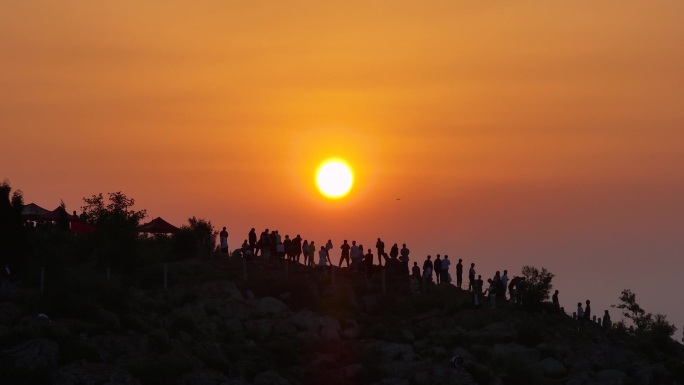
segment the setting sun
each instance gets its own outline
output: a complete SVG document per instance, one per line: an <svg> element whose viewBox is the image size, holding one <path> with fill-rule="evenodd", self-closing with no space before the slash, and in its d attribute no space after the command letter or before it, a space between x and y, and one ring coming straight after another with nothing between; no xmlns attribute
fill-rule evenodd
<svg viewBox="0 0 684 385"><path fill-rule="evenodd" d="M343 197L350 191L353 181L353 176L351 170L344 162L337 160L326 160L318 170L316 178L317 185L321 193L326 197L335 199Z"/></svg>

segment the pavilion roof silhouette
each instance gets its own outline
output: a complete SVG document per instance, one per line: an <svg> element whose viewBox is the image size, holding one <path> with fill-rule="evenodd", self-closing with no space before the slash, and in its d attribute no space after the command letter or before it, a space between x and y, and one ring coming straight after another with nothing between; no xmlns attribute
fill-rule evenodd
<svg viewBox="0 0 684 385"><path fill-rule="evenodd" d="M179 228L167 222L160 217L157 217L151 221L138 227L138 232L159 233L174 233L180 230Z"/></svg>

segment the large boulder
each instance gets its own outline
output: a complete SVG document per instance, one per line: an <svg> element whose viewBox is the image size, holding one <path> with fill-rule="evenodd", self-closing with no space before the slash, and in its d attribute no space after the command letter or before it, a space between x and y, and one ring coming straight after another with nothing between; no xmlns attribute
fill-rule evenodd
<svg viewBox="0 0 684 385"><path fill-rule="evenodd" d="M25 370L31 371L54 367L57 363L60 357L60 349L58 344L54 341L42 338L37 338L26 341L12 347L3 350L2 355L8 359L12 363L15 368Z"/></svg>
<svg viewBox="0 0 684 385"><path fill-rule="evenodd" d="M282 320L274 323L272 330L273 334L277 336L283 336L288 337L297 334L297 329L296 325L292 322L287 319L286 320Z"/></svg>
<svg viewBox="0 0 684 385"><path fill-rule="evenodd" d="M321 338L328 340L335 340L339 339L339 334L341 330L340 324L338 320L331 316L323 316L318 318L319 326L319 334Z"/></svg>
<svg viewBox="0 0 684 385"><path fill-rule="evenodd" d="M360 334L360 327L356 321L352 320L349 324L342 332L342 334L343 338L351 340L358 338Z"/></svg>
<svg viewBox="0 0 684 385"><path fill-rule="evenodd" d="M248 305L241 301L230 299L226 299L222 301L221 305L218 310L218 314L221 318L226 319L233 319L244 320L249 319L252 315L252 311Z"/></svg>
<svg viewBox="0 0 684 385"><path fill-rule="evenodd" d="M262 297L264 298L255 299L249 302L253 308L255 315L263 317L266 316L279 316L284 314L289 313L289 309L286 304L282 301L273 297Z"/></svg>
<svg viewBox="0 0 684 385"><path fill-rule="evenodd" d="M193 354L207 364L207 366L217 368L229 368L230 363L223 350L221 345L215 341L202 341L193 346L191 350Z"/></svg>
<svg viewBox="0 0 684 385"><path fill-rule="evenodd" d="M250 332L262 339L268 338L271 334L273 327L276 322L275 320L265 318L263 319L257 319L250 321L246 321L244 325L245 329Z"/></svg>
<svg viewBox="0 0 684 385"><path fill-rule="evenodd" d="M484 329L490 338L494 338L498 340L503 340L512 338L514 335L511 322L494 322L485 326Z"/></svg>
<svg viewBox="0 0 684 385"><path fill-rule="evenodd" d="M385 361L394 361L398 360L403 361L413 360L415 357L415 353L412 345L408 344L391 342L385 342L377 341L372 343L368 346L378 352L378 359Z"/></svg>
<svg viewBox="0 0 684 385"><path fill-rule="evenodd" d="M98 352L98 360L102 362L106 362L110 363L119 357L124 355L147 352L149 348L149 341L146 336L142 336L133 334L127 335L117 335L101 335L95 336L87 340L84 345L94 348L91 350Z"/></svg>
<svg viewBox="0 0 684 385"><path fill-rule="evenodd" d="M11 325L17 321L22 314L22 310L18 306L11 302L2 302L0 305L0 324Z"/></svg>
<svg viewBox="0 0 684 385"><path fill-rule="evenodd" d="M318 320L316 315L310 311L306 310L305 311L301 311L290 316L288 319L299 331L305 331L318 332Z"/></svg>
<svg viewBox="0 0 684 385"><path fill-rule="evenodd" d="M492 350L493 356L499 359L506 360L514 360L523 365L529 365L534 364L539 361L539 354L538 350L514 343L507 344L495 344Z"/></svg>
<svg viewBox="0 0 684 385"><path fill-rule="evenodd" d="M546 358L541 361L530 366L532 371L540 375L557 378L562 377L567 373L566 367L559 361L553 358Z"/></svg>
<svg viewBox="0 0 684 385"><path fill-rule="evenodd" d="M194 292L198 298L228 298L240 301L244 301L244 297L237 287L234 282L224 281L213 281L194 286Z"/></svg>
<svg viewBox="0 0 684 385"><path fill-rule="evenodd" d="M619 370L615 369L606 369L601 371L596 375L596 379L603 385L623 385L628 380L628 376L623 372Z"/></svg>

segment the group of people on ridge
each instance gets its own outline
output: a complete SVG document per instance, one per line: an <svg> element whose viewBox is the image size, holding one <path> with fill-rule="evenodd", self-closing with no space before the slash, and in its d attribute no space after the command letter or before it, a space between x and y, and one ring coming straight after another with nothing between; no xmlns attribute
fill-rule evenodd
<svg viewBox="0 0 684 385"><path fill-rule="evenodd" d="M266 229L258 235L253 227L240 247L234 254L249 259L260 257L265 260L274 257L300 263L310 267L334 265L329 254L334 247L331 238L318 248L313 240L304 239L298 234L292 239L288 234L283 238L277 230L270 231ZM409 250L404 243L400 249L395 242L391 247L388 254L385 250L385 243L378 237L375 246L377 253L377 266L389 268L398 272L403 272L410 275L411 285L414 291L421 291L427 282L432 283L434 278L437 284L451 284L452 278L450 273L451 261L448 255L437 254L434 260L428 255L420 268L416 261L409 272ZM486 296L489 300L490 308L495 310L497 303L510 302L520 305L522 301L521 295L527 283L525 276L515 276L510 280L506 269L502 274L497 270L492 278L488 279L486 289L482 277L476 274L475 263L471 263L468 272L468 285L467 290L471 292L473 305L478 307L482 305ZM370 247L364 254L364 247L355 240L350 243L345 239L339 247L341 251L338 266L345 264L355 272L364 270L367 278L371 279L373 275L374 256ZM586 307L582 309L582 303L578 303L577 320L590 320L591 316L590 300L586 300ZM464 289L463 270L463 260L459 259L455 266L456 278L456 286L460 289ZM227 254L228 249L227 239L228 235L225 226L220 234L221 251ZM602 322L603 326L610 325L610 317L606 309ZM553 304L561 311L558 300L558 289L552 297ZM318 254L318 263L314 260Z"/></svg>

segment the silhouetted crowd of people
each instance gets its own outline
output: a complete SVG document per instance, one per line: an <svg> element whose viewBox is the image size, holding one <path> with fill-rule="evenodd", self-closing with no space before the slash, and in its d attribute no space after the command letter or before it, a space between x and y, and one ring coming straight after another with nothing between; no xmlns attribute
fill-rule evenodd
<svg viewBox="0 0 684 385"><path fill-rule="evenodd" d="M331 252L335 246L330 238L325 244L317 246L314 240L303 239L298 233L293 239L288 235L282 236L279 231L266 229L258 235L256 230L252 228L240 248L235 251L236 255L243 257L248 260L258 258L265 260L278 258L302 264L309 267L334 265L331 259ZM354 241L344 240L340 247L340 257L337 266L341 267L346 266L356 272L363 271L370 280L373 274L374 258L373 249L365 249L363 245ZM375 247L377 251L377 266L385 267L392 271L408 273L409 250L404 243L401 250L396 242L391 246L389 254L385 251L385 243L378 237ZM224 245L222 236L222 250Z"/></svg>
<svg viewBox="0 0 684 385"><path fill-rule="evenodd" d="M452 263L448 255L437 254L434 260L428 254L421 267L415 260L409 271L409 259L410 251L404 243L400 249L397 242L390 247L389 254L385 250L385 243L378 237L375 246L378 265L374 265L375 257L371 248L366 249L354 239L351 244L346 240L339 246L340 256L337 266L350 268L353 272L363 274L368 280L372 279L376 269L383 268L392 273L409 275L412 293L422 293L428 284L452 284L453 280L450 272ZM257 259L267 260L272 259L281 259L311 267L334 266L330 256L334 246L332 240L328 239L326 243L319 246L312 240L303 239L298 233L293 239L288 235L282 237L278 230L270 231L266 229L258 235L253 227L240 247L234 251L233 256L248 260ZM521 306L523 299L523 293L527 284L525 276L514 276L509 279L508 270L496 271L492 278L487 279L486 287L481 275L476 272L475 263L471 263L467 273L467 288L464 282L464 267L462 259L458 259L455 269L456 278L455 287L471 292L473 305L480 308L487 298L490 309L496 309L497 304L510 303ZM585 309L579 302L576 317L579 322L590 321L591 315L590 301L587 299ZM227 234L225 226L220 235L222 253L227 253ZM564 310L559 304L557 289L552 297L552 303L560 313ZM607 309L601 322L603 327L609 327L611 323Z"/></svg>

